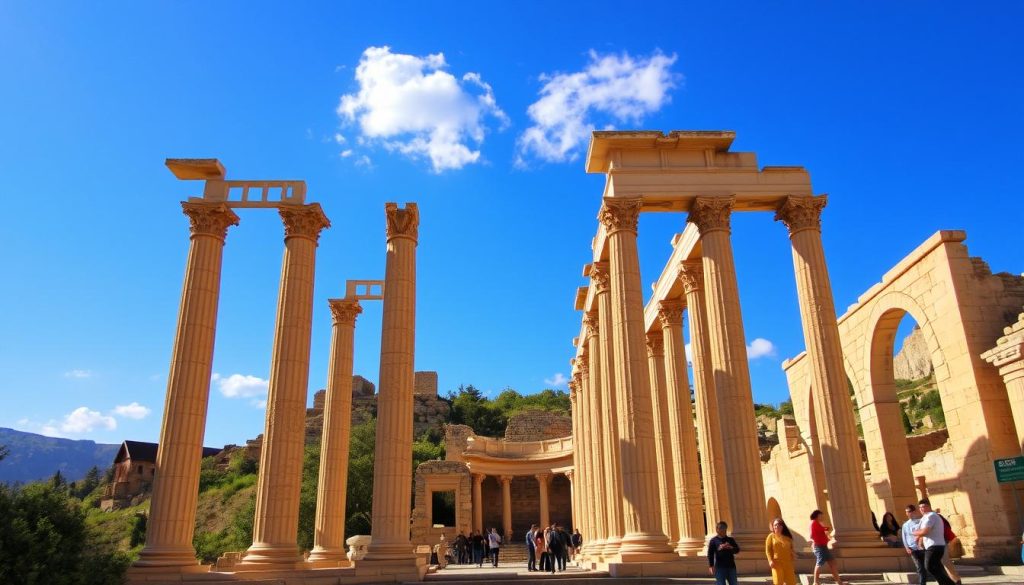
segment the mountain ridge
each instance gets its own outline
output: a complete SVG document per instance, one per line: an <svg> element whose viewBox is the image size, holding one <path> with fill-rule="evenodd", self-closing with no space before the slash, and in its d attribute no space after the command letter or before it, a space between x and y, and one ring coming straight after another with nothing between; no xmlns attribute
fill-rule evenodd
<svg viewBox="0 0 1024 585"><path fill-rule="evenodd" d="M0 427L0 444L7 447L9 454L0 463L0 483L24 483L46 479L59 471L68 482L82 479L93 465L103 471L111 466L120 444L104 444L89 440L76 440L52 437Z"/></svg>

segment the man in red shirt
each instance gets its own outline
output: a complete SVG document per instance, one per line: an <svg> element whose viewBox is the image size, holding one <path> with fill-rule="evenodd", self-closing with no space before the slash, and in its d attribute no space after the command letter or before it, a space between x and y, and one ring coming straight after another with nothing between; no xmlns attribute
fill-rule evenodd
<svg viewBox="0 0 1024 585"><path fill-rule="evenodd" d="M813 575L813 581L814 585L820 585L819 576L822 568L827 562L837 585L842 585L835 563L834 558L828 546L830 538L828 533L833 529L829 526L823 525L819 519L823 512L819 510L814 510L811 515L810 535L813 544L812 548L815 556L816 564Z"/></svg>

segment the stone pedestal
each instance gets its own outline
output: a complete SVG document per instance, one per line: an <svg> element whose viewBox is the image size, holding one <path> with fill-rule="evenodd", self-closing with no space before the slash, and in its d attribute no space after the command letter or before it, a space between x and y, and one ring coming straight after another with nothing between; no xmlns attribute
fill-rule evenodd
<svg viewBox="0 0 1024 585"><path fill-rule="evenodd" d="M828 493L834 540L833 546L877 548L883 544L868 521L871 511L868 503L852 401L849 395L833 298L821 239L820 214L826 203L826 197L789 197L779 208L776 219L783 221L789 229L797 288L807 354L812 374L812 393L815 411L815 422Z"/></svg>
<svg viewBox="0 0 1024 585"><path fill-rule="evenodd" d="M329 303L333 319L333 327L328 382L323 422L323 432L314 537L314 547L307 560L317 566L334 566L343 561L347 564L344 538L351 418L352 380L355 320L362 310L358 300L330 299Z"/></svg>
<svg viewBox="0 0 1024 585"><path fill-rule="evenodd" d="M732 533L740 545L751 550L763 545L767 524L765 500L744 333L729 228L733 197L697 197L689 213L688 221L697 224L701 237L710 355L720 414L729 412L728 423L720 425L726 482L732 519Z"/></svg>
<svg viewBox="0 0 1024 585"><path fill-rule="evenodd" d="M637 226L641 203L640 199L617 199L607 198L598 217L608 232L612 335L617 399L621 401L617 413L623 493L623 516L625 533L617 556L623 562L646 562L668 560L675 556L661 527L659 516L658 474L653 426L649 376L646 357L643 306L637 245Z"/></svg>
<svg viewBox="0 0 1024 585"><path fill-rule="evenodd" d="M195 520L200 464L206 421L221 277L222 255L227 228L240 222L238 216L224 204L182 202L182 206L191 223L191 238L176 333L172 352L161 432L145 546L133 566L141 568L167 568L180 567L184 570L196 570L197 562L192 542Z"/></svg>
<svg viewBox="0 0 1024 585"><path fill-rule="evenodd" d="M297 545L298 514L304 446L304 423L307 398L315 259L315 253L320 232L330 225L319 204L279 208L285 229L285 245L271 365L265 431L258 478L253 536L253 541L237 570L249 570L295 566L303 561Z"/></svg>
<svg viewBox="0 0 1024 585"><path fill-rule="evenodd" d="M405 209L400 209L394 202L385 205L387 245L383 306L377 430L375 452L371 542L366 556L358 566L393 567L399 571L411 572L417 562L409 536L412 462L415 319L416 291L416 257L419 217L417 204L407 203Z"/></svg>

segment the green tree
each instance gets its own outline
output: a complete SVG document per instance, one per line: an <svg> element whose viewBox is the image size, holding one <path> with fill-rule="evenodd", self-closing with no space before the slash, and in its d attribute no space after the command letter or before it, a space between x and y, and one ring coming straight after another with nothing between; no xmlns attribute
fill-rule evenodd
<svg viewBox="0 0 1024 585"><path fill-rule="evenodd" d="M449 393L448 398L451 402L451 422L470 426L478 434L485 436L502 436L508 419L503 419L499 411L495 409L488 398L472 385L458 387L458 391Z"/></svg>
<svg viewBox="0 0 1024 585"><path fill-rule="evenodd" d="M903 425L905 434L908 435L912 434L913 430L913 426L907 413L906 410L901 409L901 418Z"/></svg>
<svg viewBox="0 0 1024 585"><path fill-rule="evenodd" d="M93 466L87 473L84 479L79 482L76 482L76 487L73 494L80 499L83 499L94 491L100 485L100 471L97 466Z"/></svg>
<svg viewBox="0 0 1024 585"><path fill-rule="evenodd" d="M371 505L373 494L373 469L376 420L371 419L352 428L350 440L350 449L346 501L346 522L345 535L350 536L360 534L370 534L371 524Z"/></svg>
<svg viewBox="0 0 1024 585"><path fill-rule="evenodd" d="M317 496L321 450L319 444L305 446L299 507L298 544L299 548L307 551L313 548Z"/></svg>

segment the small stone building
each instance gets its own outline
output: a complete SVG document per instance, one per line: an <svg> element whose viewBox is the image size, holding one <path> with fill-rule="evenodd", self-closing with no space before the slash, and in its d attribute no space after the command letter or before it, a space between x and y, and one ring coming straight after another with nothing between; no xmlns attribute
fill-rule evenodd
<svg viewBox="0 0 1024 585"><path fill-rule="evenodd" d="M132 505L134 499L148 491L155 475L158 443L124 440L116 455L113 463L114 471L113 479L100 503L101 509L108 511ZM222 449L204 447L202 457L217 455Z"/></svg>

